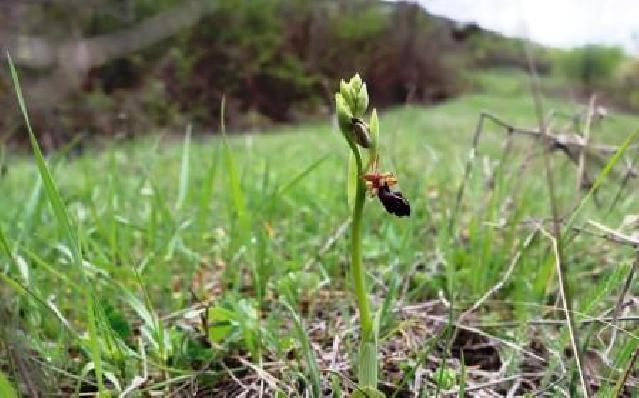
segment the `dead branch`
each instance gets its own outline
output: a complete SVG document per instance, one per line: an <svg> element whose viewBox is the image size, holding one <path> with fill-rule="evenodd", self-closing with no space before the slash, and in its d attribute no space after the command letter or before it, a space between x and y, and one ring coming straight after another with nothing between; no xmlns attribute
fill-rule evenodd
<svg viewBox="0 0 639 398"><path fill-rule="evenodd" d="M449 221L449 233L454 228L463 199L465 188L469 179L477 153L480 139L483 131L485 120L489 120L496 125L505 129L508 141L504 144L504 150L511 148L510 140L512 136L518 135L527 136L539 140L543 140L547 143L545 147L551 152L558 151L564 153L567 157L578 169L579 181L581 189L589 189L592 183L586 171L586 164L594 164L598 167L603 168L607 162L606 156L615 153L619 150L618 146L611 145L589 144L590 129L589 125L592 124L592 115L587 118L587 126L584 131L583 137L578 134L554 134L548 129L544 132L539 129L533 129L516 126L488 112L481 112L473 134L471 148L467 158L461 183L458 188L453 209ZM635 162L627 162L622 176L617 173L612 172L615 177L622 180L622 187L626 185L630 178L635 178L639 176L639 171L634 167ZM591 115L595 110L594 96L588 111ZM627 149L639 149L639 145L631 145Z"/></svg>

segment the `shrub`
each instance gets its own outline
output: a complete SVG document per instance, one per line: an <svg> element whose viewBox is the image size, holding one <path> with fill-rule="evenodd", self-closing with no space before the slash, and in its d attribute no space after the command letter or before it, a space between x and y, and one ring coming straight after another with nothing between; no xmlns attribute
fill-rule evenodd
<svg viewBox="0 0 639 398"><path fill-rule="evenodd" d="M590 45L568 51L559 56L558 63L559 69L567 78L580 84L585 93L589 95L597 89L611 82L618 68L624 59L625 55L620 48L595 45Z"/></svg>

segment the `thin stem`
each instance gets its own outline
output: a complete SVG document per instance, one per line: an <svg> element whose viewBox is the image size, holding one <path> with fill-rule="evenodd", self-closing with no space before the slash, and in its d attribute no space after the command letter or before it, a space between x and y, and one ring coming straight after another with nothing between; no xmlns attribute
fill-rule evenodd
<svg viewBox="0 0 639 398"><path fill-rule="evenodd" d="M356 297L357 297L360 317L362 340L369 341L373 338L372 318L368 298L362 261L362 227L363 209L365 201L365 186L364 181L360 178L363 174L361 157L359 151L353 142L348 140L356 160L358 179L353 210L352 232L351 239L351 249L352 263L351 268Z"/></svg>
<svg viewBox="0 0 639 398"><path fill-rule="evenodd" d="M357 182L353 213L351 244L352 265L351 269L354 287L359 309L360 323L360 340L358 360L358 371L359 387L377 389L377 338L371 313L362 261L362 237L363 209L365 201L366 186L362 177L363 173L362 160L358 149L353 140L346 138L355 158L357 167Z"/></svg>
<svg viewBox="0 0 639 398"><path fill-rule="evenodd" d="M372 322L365 281L365 276L363 271L361 245L362 227L362 217L364 201L364 193L359 187L363 184L358 183L353 214L352 247L352 275L360 313L361 329L363 339L368 340L370 335L372 335Z"/></svg>

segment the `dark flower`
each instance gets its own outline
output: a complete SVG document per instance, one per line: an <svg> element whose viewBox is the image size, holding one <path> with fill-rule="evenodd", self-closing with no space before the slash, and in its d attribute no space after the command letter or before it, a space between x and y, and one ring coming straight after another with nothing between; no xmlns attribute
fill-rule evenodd
<svg viewBox="0 0 639 398"><path fill-rule="evenodd" d="M387 184L382 184L377 191L378 197L386 210L386 211L398 217L410 216L410 204L400 191L392 191Z"/></svg>

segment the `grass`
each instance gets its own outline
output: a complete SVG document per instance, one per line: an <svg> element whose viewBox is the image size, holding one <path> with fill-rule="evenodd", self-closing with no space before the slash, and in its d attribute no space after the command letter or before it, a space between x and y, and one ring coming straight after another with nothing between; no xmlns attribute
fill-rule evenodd
<svg viewBox="0 0 639 398"><path fill-rule="evenodd" d="M182 140L151 135L125 143L107 142L76 157L27 155L7 153L9 172L0 179L0 221L2 286L0 315L6 326L0 333L0 369L24 393L40 389L70 396L77 391L111 393L186 395L192 387L202 394L238 395L245 388L255 395L305 396L303 392L341 388L343 397L357 385L352 368L357 349L354 297L349 296L348 241L341 226L349 220L346 185L348 152L335 126L325 123L281 128L268 134L201 137L196 126ZM551 394L578 389L578 381L569 376L573 363L568 330L563 321L551 243L541 234L524 246L531 229L523 222L550 216L541 155L519 170L522 157L541 148L528 139L519 137L507 157L501 157L505 133L488 123L453 232L447 226L480 110L488 111L516 125L535 127L535 114L525 75L490 71L478 76L478 91L433 107L406 106L381 113L380 133L386 168L395 171L414 210L410 220L392 218L373 200L367 203L363 252L375 309L380 308L381 389L389 395L406 396L419 379L423 395L456 391L477 392L482 383L500 393L544 390ZM573 312L591 381L601 397L624 388L637 395L633 354L639 344L638 323L601 321L614 307L634 258L633 251L592 235L578 234L564 244L565 264L574 302ZM580 206L571 223L581 228L589 218L615 228L639 210L631 186L609 213L606 205L616 196L618 184L606 178L597 195L605 206L598 207L575 188L575 167L559 154L553 154L559 211L566 216ZM616 113L593 128L592 137L599 142L620 145L639 125L639 118ZM446 327L499 282L518 250L522 253L509 279L457 329ZM548 98L544 107L571 113L583 107ZM439 369L455 369L455 387L437 385ZM614 348L604 357L612 326L620 329ZM487 188L485 170L496 170L491 190Z"/></svg>

